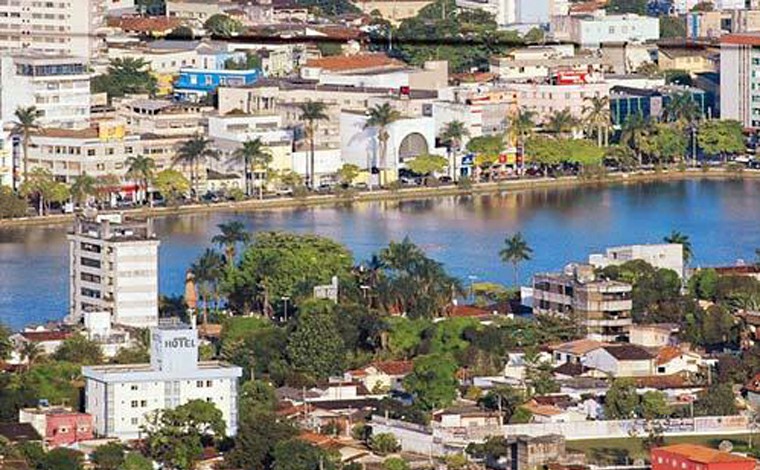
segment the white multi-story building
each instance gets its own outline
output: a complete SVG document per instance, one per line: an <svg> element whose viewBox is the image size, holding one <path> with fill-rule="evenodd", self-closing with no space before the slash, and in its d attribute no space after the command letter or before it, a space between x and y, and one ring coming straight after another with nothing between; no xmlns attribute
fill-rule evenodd
<svg viewBox="0 0 760 470"><path fill-rule="evenodd" d="M52 1L32 0L0 0L0 51L21 52L31 50L57 54L71 55L86 58L91 58L97 55L102 40L97 34L97 30L105 25L106 0L56 0Z"/></svg>
<svg viewBox="0 0 760 470"><path fill-rule="evenodd" d="M738 33L721 36L720 63L720 102L721 118L740 121L745 128L760 128L760 33Z"/></svg>
<svg viewBox="0 0 760 470"><path fill-rule="evenodd" d="M651 244L649 245L636 245L622 246L607 248L605 253L601 254L593 254L589 256L589 263L595 267L602 268L612 265L618 265L635 260L642 260L656 268L673 270L681 277L683 277L684 264L683 259L683 246L680 244Z"/></svg>
<svg viewBox="0 0 760 470"><path fill-rule="evenodd" d="M120 215L76 218L73 232L68 235L70 250L70 319L75 322L82 321L87 311L109 311L114 324L143 328L158 325L158 241L153 232L152 221L124 221Z"/></svg>
<svg viewBox="0 0 760 470"><path fill-rule="evenodd" d="M24 54L0 57L0 121L11 123L15 120L14 115L17 108L35 106L38 112L38 122L42 127L76 128L87 127L90 117L90 77L85 59L63 56L53 56L37 54Z"/></svg>
<svg viewBox="0 0 760 470"><path fill-rule="evenodd" d="M83 367L82 372L85 379L85 411L93 416L93 427L97 435L118 438L123 440L138 438L147 418L153 413L185 404L192 400L200 400L212 403L219 409L225 422L227 435L232 436L237 433L237 414L238 380L242 374L242 368L217 361L198 361L198 330L187 325L175 325L151 328L151 364L109 365Z"/></svg>
<svg viewBox="0 0 760 470"><path fill-rule="evenodd" d="M659 25L659 19L655 17L640 16L635 14L613 15L606 15L602 9L591 15L565 16L554 16L551 20L551 32L555 39L569 41L578 45L582 48L593 49L599 48L602 43L619 43L623 42L640 43L658 40L660 36Z"/></svg>
<svg viewBox="0 0 760 470"><path fill-rule="evenodd" d="M500 26L519 24L543 24L548 22L552 16L568 15L569 4L568 0L457 0L456 3L459 8L476 9L482 9L494 15L495 19Z"/></svg>

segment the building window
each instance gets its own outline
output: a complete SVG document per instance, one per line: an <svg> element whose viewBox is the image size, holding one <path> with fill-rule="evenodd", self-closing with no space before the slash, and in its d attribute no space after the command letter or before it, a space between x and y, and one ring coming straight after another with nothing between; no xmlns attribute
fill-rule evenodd
<svg viewBox="0 0 760 470"><path fill-rule="evenodd" d="M130 389L133 391L135 391L139 389L138 385L131 385Z"/></svg>
<svg viewBox="0 0 760 470"><path fill-rule="evenodd" d="M130 422L132 426L133 425L137 425L138 423L138 418L131 418Z"/></svg>
<svg viewBox="0 0 760 470"><path fill-rule="evenodd" d="M141 400L140 405L142 407L147 407L148 405L148 404L147 400Z"/></svg>
<svg viewBox="0 0 760 470"><path fill-rule="evenodd" d="M132 400L131 402L131 406L132 408L136 408L140 405L139 404L138 400Z"/></svg>
<svg viewBox="0 0 760 470"><path fill-rule="evenodd" d="M213 380L207 380L206 383L206 387L212 387L213 382L211 381Z"/></svg>
<svg viewBox="0 0 760 470"><path fill-rule="evenodd" d="M198 388L202 388L204 386L204 382L202 380L198 380L197 382L196 380L196 387Z"/></svg>

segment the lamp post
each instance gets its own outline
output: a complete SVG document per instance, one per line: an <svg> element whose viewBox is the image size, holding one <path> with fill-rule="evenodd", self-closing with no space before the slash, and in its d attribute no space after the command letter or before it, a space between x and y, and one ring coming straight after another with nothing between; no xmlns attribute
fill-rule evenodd
<svg viewBox="0 0 760 470"><path fill-rule="evenodd" d="M288 322L288 302L291 298L287 296L284 296L280 298L283 302L283 304L284 322Z"/></svg>

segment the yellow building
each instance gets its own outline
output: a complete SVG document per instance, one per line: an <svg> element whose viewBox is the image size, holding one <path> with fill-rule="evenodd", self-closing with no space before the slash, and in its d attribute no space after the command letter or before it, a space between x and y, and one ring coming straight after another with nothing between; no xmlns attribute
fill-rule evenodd
<svg viewBox="0 0 760 470"><path fill-rule="evenodd" d="M658 54L658 63L660 70L682 70L693 74L707 72L718 72L718 67L717 54L711 53L707 48L699 47L660 47Z"/></svg>

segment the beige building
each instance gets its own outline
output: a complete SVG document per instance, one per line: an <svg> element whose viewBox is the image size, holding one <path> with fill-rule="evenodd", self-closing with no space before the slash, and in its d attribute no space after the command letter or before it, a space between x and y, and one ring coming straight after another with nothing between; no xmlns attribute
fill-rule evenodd
<svg viewBox="0 0 760 470"><path fill-rule="evenodd" d="M125 122L128 134L151 134L159 136L185 136L203 132L205 128L204 112L209 112L214 108L205 108L199 104L189 103L180 103L168 100L144 99L124 99L113 103L117 108L118 116Z"/></svg>
<svg viewBox="0 0 760 470"><path fill-rule="evenodd" d="M493 57L490 61L489 70L503 80L545 79L554 71L559 70L570 70L580 72L587 72L591 71L602 72L610 71L611 64L597 54L575 54L573 45L568 45L541 46L518 49L512 51L502 57Z"/></svg>
<svg viewBox="0 0 760 470"><path fill-rule="evenodd" d="M433 3L433 0L369 0L367 1L358 1L352 2L356 6L361 9L364 14L370 14L375 11L379 12L383 18L394 24L399 24L402 20L416 16L422 8Z"/></svg>
<svg viewBox="0 0 760 470"><path fill-rule="evenodd" d="M70 251L70 321L82 322L86 312L110 312L111 323L141 328L158 325L158 250L159 242L154 233L151 220L125 220L119 215L108 215L95 218L76 218L73 230L68 236Z"/></svg>
<svg viewBox="0 0 760 470"><path fill-rule="evenodd" d="M719 69L717 51L711 51L706 48L700 47L664 47L660 46L658 50L658 65L660 70L682 70L694 74L706 72L717 72Z"/></svg>
<svg viewBox="0 0 760 470"><path fill-rule="evenodd" d="M196 25L201 26L207 19L216 14L222 13L227 9L233 8L234 4L227 0L222 0L211 2L204 0L166 0L166 16L179 19L193 21Z"/></svg>
<svg viewBox="0 0 760 470"><path fill-rule="evenodd" d="M632 285L620 282L596 279L591 265L570 265L561 273L536 274L533 280L533 312L538 314L559 315L573 317L586 328L587 338L599 341L614 341L627 336L632 322L631 314L632 306Z"/></svg>
<svg viewBox="0 0 760 470"><path fill-rule="evenodd" d="M36 51L54 54L70 55L88 59L96 56L99 52L102 40L97 33L105 24L106 0L77 0L55 1L21 0L0 0L0 51L23 52Z"/></svg>

